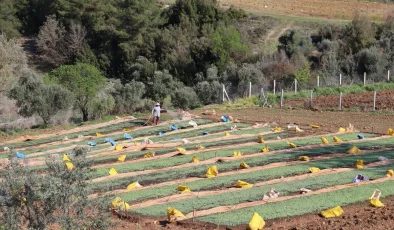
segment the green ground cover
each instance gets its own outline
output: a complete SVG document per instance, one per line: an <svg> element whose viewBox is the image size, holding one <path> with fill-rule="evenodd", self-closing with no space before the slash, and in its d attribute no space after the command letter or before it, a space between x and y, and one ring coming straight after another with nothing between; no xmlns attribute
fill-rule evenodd
<svg viewBox="0 0 394 230"><path fill-rule="evenodd" d="M122 178L90 184L91 187L96 191L106 191L123 188L131 181L139 180L142 185L147 185L172 180L193 177L204 177L207 168L213 164L206 165L203 167L197 164L198 165L185 168L168 170L164 173L162 172L133 176L135 177ZM353 145L344 143L339 145L318 147L314 148L266 155L249 158L244 160L250 167L266 165L271 163L288 161L292 161L303 155L310 156L319 156L327 154L340 153L344 153ZM381 139L383 140L367 141L357 143L357 146L361 149L381 148L391 146L394 138ZM224 172L238 170L240 164L242 160L236 160L218 164L219 172ZM185 156L181 156L179 157L169 158L167 162L164 158L162 162L168 165L179 163L184 159L180 157L187 157ZM150 162L149 160L146 164L136 165L136 168L130 167L129 170L133 170L145 167ZM224 150L216 152L226 154L231 156L233 151ZM214 152L201 153L204 154L211 154L211 158L216 156ZM192 156L187 156L188 162L190 162ZM153 164L153 167L161 167L162 166ZM345 166L349 165L348 161ZM108 171L106 171L106 175L108 175ZM307 139L302 141L307 142ZM280 145L281 143L274 143ZM159 162L157 159L155 162Z"/></svg>
<svg viewBox="0 0 394 230"><path fill-rule="evenodd" d="M280 196L286 196L294 194L298 194L300 188L306 188L315 190L352 183L354 177L359 174L366 176L371 180L381 178L386 176L386 171L394 168L394 164L381 166L347 172L336 173L308 178L301 180L280 183L247 189L243 189L235 190L218 195L213 195L201 197L197 197L197 192L195 197L153 206L131 210L133 212L145 215L156 216L163 216L163 211L168 207L174 207L184 213L188 213L194 210L201 210L213 208L218 206L233 205L241 203L256 201L261 200L264 194L269 191L272 186L276 191L280 192ZM236 180L232 183L235 184Z"/></svg>
<svg viewBox="0 0 394 230"><path fill-rule="evenodd" d="M342 206L363 201L367 201L376 188L382 192L382 202L384 202L384 197L394 195L393 181L387 181L373 184L367 184L356 187L347 188L327 193L308 196L287 200L279 202L269 203L263 205L215 214L197 218L198 221L214 223L215 224L231 226L242 225L247 224L254 212L258 213L265 219L271 219L294 216L317 212L334 207L341 204ZM164 216L165 212L164 209L162 216Z"/></svg>

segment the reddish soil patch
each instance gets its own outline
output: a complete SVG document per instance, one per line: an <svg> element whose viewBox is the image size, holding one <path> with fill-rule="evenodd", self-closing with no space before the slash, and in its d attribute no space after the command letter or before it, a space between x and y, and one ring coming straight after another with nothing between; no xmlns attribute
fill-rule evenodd
<svg viewBox="0 0 394 230"><path fill-rule="evenodd" d="M366 93L354 94L347 94L342 96L342 108L352 108L356 110L365 111L372 111L373 107L373 92L364 92ZM376 103L376 110L394 110L394 90L386 90L377 92ZM330 95L328 96L322 96L313 98L313 108L339 108L339 95ZM302 107L309 106L310 98L306 99L301 99L287 100L283 103L285 107Z"/></svg>

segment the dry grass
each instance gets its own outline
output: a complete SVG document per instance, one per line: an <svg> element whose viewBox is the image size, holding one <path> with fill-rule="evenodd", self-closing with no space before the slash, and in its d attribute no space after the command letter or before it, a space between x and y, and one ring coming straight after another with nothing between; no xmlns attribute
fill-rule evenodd
<svg viewBox="0 0 394 230"><path fill-rule="evenodd" d="M332 0L279 0L281 1L273 0L220 0L220 5L223 7L228 7L233 5L255 13L259 13L269 15L276 15L291 16L305 18L312 18L333 19L348 20L352 19L356 10L363 14L367 15L372 21L381 21L385 19L389 13L394 10L394 5L375 2L361 2L354 0L340 0L336 1Z"/></svg>

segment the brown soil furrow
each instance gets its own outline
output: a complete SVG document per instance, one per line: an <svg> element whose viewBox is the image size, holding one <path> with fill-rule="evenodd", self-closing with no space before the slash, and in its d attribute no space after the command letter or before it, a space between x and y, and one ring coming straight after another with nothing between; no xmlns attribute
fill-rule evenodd
<svg viewBox="0 0 394 230"><path fill-rule="evenodd" d="M372 181L348 184L335 186L317 190L304 194L293 195L280 197L267 200L263 201L263 200L238 204L229 206L219 206L214 208L203 210L195 211L191 213L186 214L186 219L194 218L213 214L218 213L226 212L240 209L250 207L252 207L269 203L277 202L292 199L301 197L327 193L330 192L348 188L353 187L361 186L367 184L373 184L391 180L394 180L394 177L383 177L385 178L380 178Z"/></svg>
<svg viewBox="0 0 394 230"><path fill-rule="evenodd" d="M108 180L134 176L139 175L143 175L158 172L162 172L174 169L178 169L185 168L197 165L205 165L215 163L219 160L228 161L244 159L251 158L258 156L280 153L294 151L292 147L291 149L273 151L266 153L262 153L264 152L253 154L245 155L238 157L218 157L196 163L189 163L181 165L174 166L158 169L147 170L141 171L131 172L113 175L97 178L94 179L90 182L99 182ZM315 147L322 146L322 144L317 145L313 145L302 147L295 148L298 149L310 149ZM380 137L370 138L367 140L375 140L383 138L388 138L391 136L382 136ZM345 143L355 143L363 140L352 140ZM324 146L341 144L342 143L331 143ZM279 141L278 139L274 141ZM369 152L368 150L364 152Z"/></svg>

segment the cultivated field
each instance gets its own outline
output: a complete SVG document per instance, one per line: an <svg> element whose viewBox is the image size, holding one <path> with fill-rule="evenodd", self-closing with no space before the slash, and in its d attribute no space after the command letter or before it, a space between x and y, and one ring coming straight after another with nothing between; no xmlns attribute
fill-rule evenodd
<svg viewBox="0 0 394 230"><path fill-rule="evenodd" d="M392 198L384 198L394 194L393 177L386 176L387 170L394 169L394 153L392 149L393 136L370 133L361 133L356 130L337 132L339 127L326 129L327 120L321 122L322 128L313 128L308 124L303 123L299 127L304 132L296 132L285 124L243 122L244 118L237 114L241 122L218 122L219 116L208 119L193 119L199 125L195 128L187 121L167 121L158 126L142 126L145 121L124 119L102 125L95 125L56 134L47 134L37 137L22 138L1 144L26 155L24 163L38 169L45 167L45 161L48 157L62 162L63 156L77 146L89 148L88 157L94 159L93 179L89 182L91 190L90 199L104 199L118 216L129 218L129 222L123 222L115 228L170 229L216 229L224 226L233 229L245 229L255 211L267 221L267 226L276 229L281 227L290 228L303 223L302 219L282 219L304 215L317 223L311 227L305 220L305 228L313 228L317 224L328 223L333 228L338 228L348 222L340 217L328 222L318 215L321 211L340 205L357 204L367 206L369 198L376 188L382 191L382 202L388 202L388 207L379 209L382 215L376 214L378 220L390 211ZM179 210L183 215L176 215L179 224L168 223L167 211L169 207ZM352 183L353 178L359 174L368 177L368 182ZM280 193L278 197L266 197L271 188ZM115 198L127 202L126 211L124 206L112 203ZM8 153L2 153L0 157L4 165L7 161ZM106 138L110 138L121 148L117 150ZM356 168L356 161L363 161L364 168ZM247 183L245 188L235 186L240 181ZM357 209L350 206L345 208L345 215L352 215L346 211ZM208 175L207 170L214 165L218 168ZM304 194L299 193L302 188L313 190ZM360 152L349 152L355 145ZM171 130L170 125L175 125L179 130ZM88 142L95 142L97 146L88 146ZM321 170L311 173L311 168L317 168ZM125 133L131 134L132 139L127 139ZM144 144L147 138L154 143ZM322 137L327 139L328 143L322 143ZM383 221L380 226L390 223ZM68 156L72 163L73 155ZM382 161L380 157L384 157L388 159ZM135 186L135 182L142 186ZM372 211L378 209L368 208Z"/></svg>
<svg viewBox="0 0 394 230"><path fill-rule="evenodd" d="M337 1L331 0L281 0L280 1L274 0L221 0L219 4L223 7L229 7L233 5L254 13L266 15L276 15L288 17L290 16L304 18L312 18L333 19L350 20L352 19L356 10L363 14L368 16L371 19L375 21L381 21L394 11L394 4L387 4L376 2L350 0L341 0Z"/></svg>

